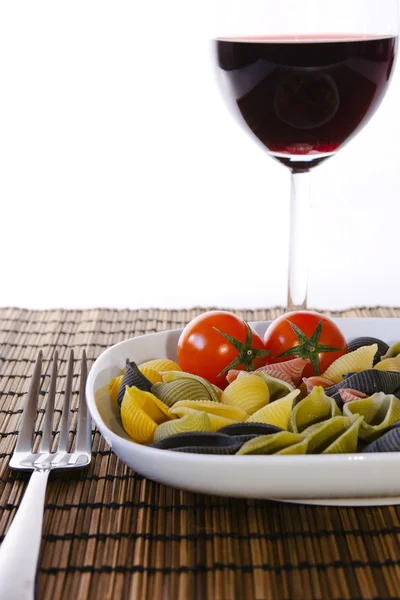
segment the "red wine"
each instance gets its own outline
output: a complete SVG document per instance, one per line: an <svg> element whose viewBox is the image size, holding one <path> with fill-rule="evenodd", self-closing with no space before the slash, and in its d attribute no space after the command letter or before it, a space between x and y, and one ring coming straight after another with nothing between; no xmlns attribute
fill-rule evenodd
<svg viewBox="0 0 400 600"><path fill-rule="evenodd" d="M357 39L324 37L308 39L238 39L216 41L216 52L223 90L234 103L249 128L274 156L286 164L304 164L305 169L320 162L339 148L370 118L382 99L392 71L398 39L394 37Z"/></svg>

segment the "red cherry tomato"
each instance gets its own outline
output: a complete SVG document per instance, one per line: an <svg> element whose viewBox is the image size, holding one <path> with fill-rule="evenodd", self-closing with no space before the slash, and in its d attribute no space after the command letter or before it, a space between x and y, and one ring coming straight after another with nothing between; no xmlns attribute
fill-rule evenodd
<svg viewBox="0 0 400 600"><path fill-rule="evenodd" d="M346 353L347 347L345 339L339 328L333 320L317 312L307 311L298 311L285 314L276 319L269 327L266 332L264 338L265 347L272 352L267 359L268 364L292 359L297 357L308 358L311 362L306 367L303 373L304 378L322 374L339 357Z"/></svg>
<svg viewBox="0 0 400 600"><path fill-rule="evenodd" d="M223 311L209 311L194 318L184 329L179 339L177 350L178 361L182 370L202 377L224 390L227 385L226 375L229 369L247 370L251 371L266 364L266 357L269 353L265 348L262 339L248 324L245 320L232 313Z"/></svg>

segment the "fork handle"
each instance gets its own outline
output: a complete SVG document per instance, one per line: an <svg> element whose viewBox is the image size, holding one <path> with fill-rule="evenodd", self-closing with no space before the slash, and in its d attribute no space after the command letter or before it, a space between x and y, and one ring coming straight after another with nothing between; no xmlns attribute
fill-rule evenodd
<svg viewBox="0 0 400 600"><path fill-rule="evenodd" d="M33 471L22 501L15 517L0 548L0 597L9 600L33 600L35 595L35 582L42 535L42 526L45 496L49 470Z"/></svg>

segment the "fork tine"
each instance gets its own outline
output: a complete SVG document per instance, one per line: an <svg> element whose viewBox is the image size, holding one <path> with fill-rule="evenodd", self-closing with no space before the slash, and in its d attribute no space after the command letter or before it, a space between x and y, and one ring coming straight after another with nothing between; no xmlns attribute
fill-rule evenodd
<svg viewBox="0 0 400 600"><path fill-rule="evenodd" d="M68 366L64 400L62 416L60 426L60 434L59 439L58 452L67 452L68 450L69 429L70 417L70 408L72 392L72 386L74 362L74 353L72 349L70 353Z"/></svg>
<svg viewBox="0 0 400 600"><path fill-rule="evenodd" d="M91 452L91 420L87 408L85 388L86 388L87 370L87 362L85 350L82 351L81 366L80 391L79 394L79 402L78 423L76 439L76 452Z"/></svg>
<svg viewBox="0 0 400 600"><path fill-rule="evenodd" d="M39 351L36 361L29 389L25 406L23 412L20 430L19 432L15 452L25 452L31 450L37 415L37 408L41 379L42 360L43 356L42 351Z"/></svg>
<svg viewBox="0 0 400 600"><path fill-rule="evenodd" d="M52 369L49 392L48 396L46 412L44 421L42 438L39 449L39 453L44 452L49 452L51 447L53 423L55 398L56 392L57 372L58 354L56 350L53 359Z"/></svg>

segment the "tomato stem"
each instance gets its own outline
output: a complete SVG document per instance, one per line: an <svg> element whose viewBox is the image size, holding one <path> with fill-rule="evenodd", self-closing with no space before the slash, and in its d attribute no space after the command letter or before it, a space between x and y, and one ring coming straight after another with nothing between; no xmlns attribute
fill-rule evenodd
<svg viewBox="0 0 400 600"><path fill-rule="evenodd" d="M327 345L319 344L319 340L322 332L322 321L319 321L314 332L311 337L308 338L300 328L289 320L287 320L300 343L278 355L278 358L285 357L291 357L298 356L304 359L309 359L314 369L315 375L320 375L320 365L319 354L323 352L334 352L342 350L341 348L335 348Z"/></svg>
<svg viewBox="0 0 400 600"><path fill-rule="evenodd" d="M253 337L253 333L251 328L247 322L247 331L246 340L244 343L214 327L212 328L219 333L231 344L238 350L238 356L226 367L218 374L218 377L223 375L242 364L246 371L250 372L255 370L253 364L256 359L266 357L270 355L270 351L265 349L252 348Z"/></svg>

